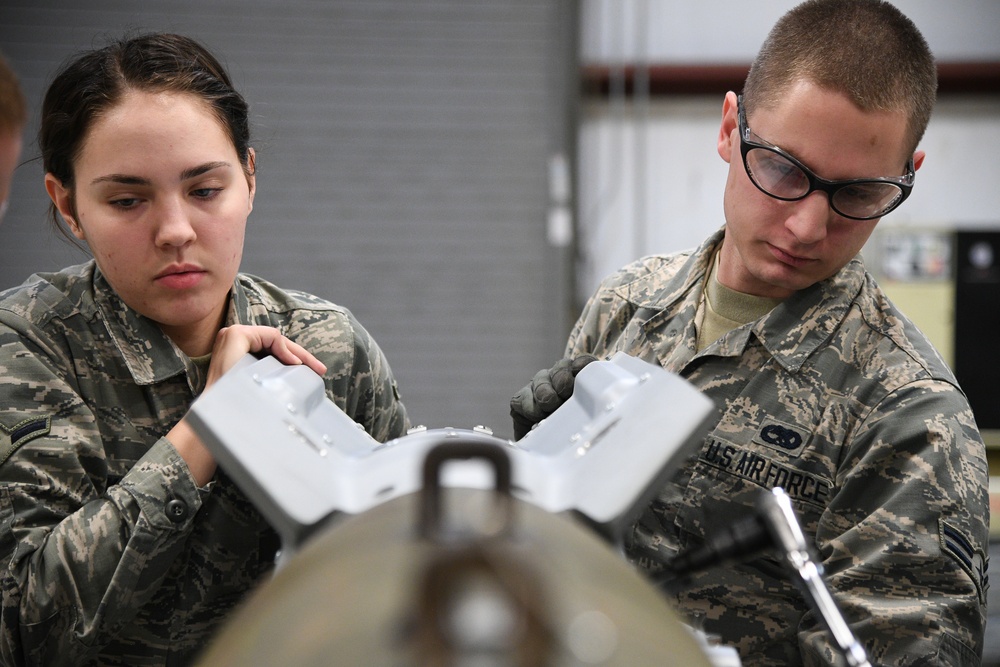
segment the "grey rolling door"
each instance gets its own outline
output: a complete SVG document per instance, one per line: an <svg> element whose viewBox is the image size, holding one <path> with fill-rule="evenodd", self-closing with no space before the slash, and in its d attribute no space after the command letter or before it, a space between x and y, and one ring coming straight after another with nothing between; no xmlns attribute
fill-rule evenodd
<svg viewBox="0 0 1000 667"><path fill-rule="evenodd" d="M163 2L6 0L0 8L0 48L19 71L36 117L43 89L58 65L73 53L126 30L175 30L199 38L222 57L251 103L258 156L258 194L249 227L243 269L287 287L313 292L350 308L383 346L395 370L414 421L434 427L488 425L500 435L508 435L507 399L539 368L557 359L568 327L566 252L546 243L550 157L571 152L570 93L574 91L575 4L570 0L508 2L447 0L241 2L190 0ZM35 270L49 270L84 259L47 229L40 163L31 161L18 171L11 211L0 228L0 288L16 284ZM29 140L24 158L35 158L38 148Z"/></svg>

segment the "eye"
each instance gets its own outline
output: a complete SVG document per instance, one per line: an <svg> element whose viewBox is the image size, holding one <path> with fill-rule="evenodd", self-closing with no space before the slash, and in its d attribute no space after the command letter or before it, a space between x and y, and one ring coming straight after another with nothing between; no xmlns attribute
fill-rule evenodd
<svg viewBox="0 0 1000 667"><path fill-rule="evenodd" d="M802 172L797 166L782 157L775 154L766 154L759 162L760 167L767 172L768 177L776 181L799 180L802 176Z"/></svg>
<svg viewBox="0 0 1000 667"><path fill-rule="evenodd" d="M138 198L130 197L121 197L109 201L109 203L112 207L124 210L128 210L137 206L140 200Z"/></svg>
<svg viewBox="0 0 1000 667"><path fill-rule="evenodd" d="M903 196L903 191L895 185L884 183L857 183L850 185L846 185L835 192L834 197L836 206L861 217L868 217L877 215L886 210L892 208L899 198Z"/></svg>
<svg viewBox="0 0 1000 667"><path fill-rule="evenodd" d="M196 198L206 200L212 199L222 191L222 187L202 187L191 190L191 194Z"/></svg>
<svg viewBox="0 0 1000 667"><path fill-rule="evenodd" d="M870 183L861 183L842 188L841 198L856 204L862 205L879 203L886 199L890 199L898 193L898 189L892 186L888 186L884 184Z"/></svg>
<svg viewBox="0 0 1000 667"><path fill-rule="evenodd" d="M751 177L768 192L776 196L794 198L802 195L808 188L808 178L798 166L779 154L768 150L756 148L747 155L747 162L751 172Z"/></svg>

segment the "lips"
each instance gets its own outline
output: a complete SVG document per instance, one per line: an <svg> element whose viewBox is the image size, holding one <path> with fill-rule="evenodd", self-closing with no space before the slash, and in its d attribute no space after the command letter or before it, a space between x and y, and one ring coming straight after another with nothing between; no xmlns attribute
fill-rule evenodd
<svg viewBox="0 0 1000 667"><path fill-rule="evenodd" d="M768 244L772 254L780 261L788 265L795 267L800 267L805 266L815 261L814 259L800 256L790 253L776 246Z"/></svg>
<svg viewBox="0 0 1000 667"><path fill-rule="evenodd" d="M169 266L155 276L154 281L158 284L165 287L175 289L187 289L196 285L205 277L206 273L201 267L191 264L175 264Z"/></svg>

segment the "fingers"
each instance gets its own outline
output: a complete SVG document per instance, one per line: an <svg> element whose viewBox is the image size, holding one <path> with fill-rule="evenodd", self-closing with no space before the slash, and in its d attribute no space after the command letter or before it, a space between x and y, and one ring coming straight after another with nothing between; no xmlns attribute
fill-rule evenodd
<svg viewBox="0 0 1000 667"><path fill-rule="evenodd" d="M559 403L558 397L549 383L549 370L542 370L537 372L530 382L516 393L510 401L510 412L514 427L515 440L519 440L530 431L532 427L543 419L557 407Z"/></svg>
<svg viewBox="0 0 1000 667"><path fill-rule="evenodd" d="M556 363L548 372L548 379L554 392L558 396L558 401L552 411L572 396L576 375L588 364L596 360L595 356L587 354L570 359L565 358Z"/></svg>
<svg viewBox="0 0 1000 667"><path fill-rule="evenodd" d="M216 336L208 378L209 386L248 353L264 353L272 355L279 361L287 365L306 365L319 375L326 373L326 366L303 347L285 337L276 328L260 326L234 325L220 330Z"/></svg>
<svg viewBox="0 0 1000 667"><path fill-rule="evenodd" d="M562 359L553 366L548 373L548 377L553 391L557 397L558 401L552 409L553 410L572 395L575 375L571 369L571 359Z"/></svg>
<svg viewBox="0 0 1000 667"><path fill-rule="evenodd" d="M582 355L575 357L570 364L570 368L574 377L586 366L592 362L597 360L596 356L588 354L582 354Z"/></svg>
<svg viewBox="0 0 1000 667"><path fill-rule="evenodd" d="M524 387L516 394L512 398L510 402L510 413L514 428L514 439L519 440L531 430L532 426L542 419L534 403L530 384Z"/></svg>
<svg viewBox="0 0 1000 667"><path fill-rule="evenodd" d="M539 371L533 378L531 384L531 393L535 404L541 416L546 416L559 407L572 392L572 377L569 378L569 386L567 394L566 383L559 374L560 370L553 369ZM554 377L560 377L558 387Z"/></svg>
<svg viewBox="0 0 1000 667"><path fill-rule="evenodd" d="M326 373L326 367L313 355L300 345L279 334L276 330L269 330L274 332L274 337L269 345L265 345L259 350L249 350L253 352L266 351L286 365L295 365L304 364L320 375Z"/></svg>
<svg viewBox="0 0 1000 667"><path fill-rule="evenodd" d="M536 424L550 415L572 396L576 375L588 364L597 359L591 355L582 355L573 359L565 358L559 361L551 368L537 372L530 383L513 396L510 402L510 413L514 424L515 440L520 439Z"/></svg>

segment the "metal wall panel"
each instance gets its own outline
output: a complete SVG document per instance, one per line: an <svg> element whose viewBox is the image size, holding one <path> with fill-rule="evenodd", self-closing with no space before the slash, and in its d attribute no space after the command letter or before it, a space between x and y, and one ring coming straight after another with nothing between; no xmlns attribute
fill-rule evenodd
<svg viewBox="0 0 1000 667"><path fill-rule="evenodd" d="M571 0L430 0L154 1L92 0L87 2L6 0L0 8L0 48L19 72L36 116L43 91L59 64L72 54L129 30L171 30L197 37L222 57L251 104L258 157L258 194L250 220L243 268L286 287L307 290L349 307L386 350L415 422L434 427L485 424L508 435L508 396L560 355L569 324L567 252L546 244L549 156L570 151L576 4ZM18 170L10 212L0 228L0 288L16 284L36 270L53 270L85 259L46 228L41 166L37 159ZM29 140L24 159L37 157L37 147Z"/></svg>

